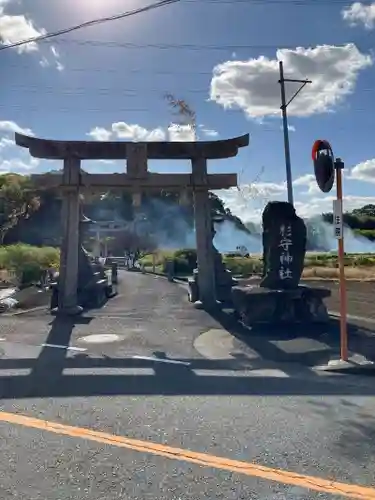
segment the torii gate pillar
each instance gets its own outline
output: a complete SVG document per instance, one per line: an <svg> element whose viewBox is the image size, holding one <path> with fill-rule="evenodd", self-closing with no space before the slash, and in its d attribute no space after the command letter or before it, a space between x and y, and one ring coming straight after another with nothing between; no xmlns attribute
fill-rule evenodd
<svg viewBox="0 0 375 500"><path fill-rule="evenodd" d="M205 307L209 308L216 305L216 290L212 232L211 207L210 205L208 189L203 187L194 189L194 208L196 239L198 272L199 294L199 299ZM192 165L193 179L201 184L207 184L207 162L206 158L197 158L192 160Z"/></svg>
<svg viewBox="0 0 375 500"><path fill-rule="evenodd" d="M70 156L64 159L63 180L63 186L69 186L69 189L65 190L62 202L62 241L60 259L59 290L58 299L58 309L68 315L74 315L79 313L83 309L79 307L77 298L78 284L79 242L80 218L80 194L79 190L80 180L80 159Z"/></svg>

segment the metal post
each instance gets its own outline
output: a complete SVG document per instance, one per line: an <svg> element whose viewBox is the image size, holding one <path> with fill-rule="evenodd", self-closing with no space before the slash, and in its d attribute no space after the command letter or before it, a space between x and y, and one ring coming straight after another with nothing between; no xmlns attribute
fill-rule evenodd
<svg viewBox="0 0 375 500"><path fill-rule="evenodd" d="M337 198L340 210L340 222L342 232L338 241L338 253L339 275L340 297L340 356L343 361L348 361L348 344L347 321L347 299L346 290L345 267L344 239L343 230L343 206L342 171L344 167L344 163L338 157L335 162L336 178Z"/></svg>
<svg viewBox="0 0 375 500"><path fill-rule="evenodd" d="M287 107L295 98L307 84L312 83L312 80L284 79L283 62L279 60L279 71L280 77L279 81L281 89L281 100L282 104L281 106L283 122L284 144L285 153L286 175L287 182L288 202L294 205L293 194L293 190L291 168L290 148L289 143L289 135L287 115ZM299 83L302 84L300 87L289 100L290 101L286 102L285 87L285 82Z"/></svg>
<svg viewBox="0 0 375 500"><path fill-rule="evenodd" d="M293 194L292 178L291 167L290 149L289 140L289 136L287 114L287 109L285 89L285 84L283 68L283 62L279 60L279 65L281 94L281 100L282 104L281 106L283 123L284 145L285 156L286 176L287 184L288 202L294 205Z"/></svg>

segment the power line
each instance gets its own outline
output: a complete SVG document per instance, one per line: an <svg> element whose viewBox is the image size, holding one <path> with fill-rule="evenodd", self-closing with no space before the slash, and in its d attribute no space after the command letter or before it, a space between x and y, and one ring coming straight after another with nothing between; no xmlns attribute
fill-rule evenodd
<svg viewBox="0 0 375 500"><path fill-rule="evenodd" d="M50 114L63 113L80 114L88 112L108 113L112 114L116 112L126 113L127 112L155 112L149 108L124 108L108 109L107 105L104 110L104 107L91 108L93 107L88 107L77 108L76 106L72 107L58 107L52 108L50 107L42 109L40 105L29 105L7 104L7 109L16 109L27 110L27 112L36 112L40 114L41 112Z"/></svg>
<svg viewBox="0 0 375 500"><path fill-rule="evenodd" d="M89 21L53 32L44 34L24 40L9 44L0 47L0 51L21 46L30 43L35 43L60 36L78 30L104 23L121 19L168 5L182 1L180 0L162 0L153 4L119 14L100 18Z"/></svg>
<svg viewBox="0 0 375 500"><path fill-rule="evenodd" d="M65 107L57 106L52 108L49 104L47 108L40 105L26 104L27 105L19 104L13 104L7 103L6 108L9 109L18 109L29 112L34 112L46 114L67 113L76 114L80 114L88 112L95 112L103 114L108 113L108 114L134 112L142 112L155 114L155 109L141 107L139 108L125 108L127 107L120 108L116 107L109 110L108 106L94 107L83 107L79 108L75 105L71 107ZM356 108L350 107L350 112L368 112L370 108ZM244 113L243 109L236 108L226 109L226 112L235 113ZM268 118L278 117L278 111L275 111L274 115L267 115ZM153 106L155 105L155 101L152 102ZM156 101L157 104L162 101ZM268 131L274 131L274 130L268 129ZM298 116L292 118L299 118Z"/></svg>
<svg viewBox="0 0 375 500"><path fill-rule="evenodd" d="M293 45L280 43L278 44L234 44L230 45L216 44L209 44L205 45L201 44L187 44L165 43L144 43L144 44L128 42L121 42L101 40L83 40L63 38L53 42L46 41L46 43L63 44L71 44L84 46L86 45L94 47L132 49L138 50L143 49L174 50L183 50L200 51L204 50L211 51L219 51L223 50L227 51L246 50L260 50L295 49L297 44ZM298 41L298 46L316 46L316 42L306 43L302 44ZM353 43L352 39L346 43L342 43L335 46L339 47L343 47L348 44Z"/></svg>
<svg viewBox="0 0 375 500"><path fill-rule="evenodd" d="M279 5L283 7L285 4L303 6L323 6L332 5L349 6L354 2L351 0L181 0L182 3L194 4L199 6L203 4L214 4L219 5L224 4L239 5L246 5L251 6L255 5L274 4Z"/></svg>
<svg viewBox="0 0 375 500"><path fill-rule="evenodd" d="M5 91L11 93L15 92L36 93L40 93L43 97L45 94L68 95L74 95L81 96L92 92L101 95L126 94L139 94L142 92L165 93L165 87L139 87L138 85L135 87L125 87L121 86L115 87L90 87L86 86L78 87L71 87L59 88L55 86L43 86L30 84L28 85L13 85ZM180 89L180 92L185 93L193 93L204 94L209 93L210 89L208 86L204 88L196 88ZM375 92L375 87L361 88L359 92ZM185 72L181 74L192 76L196 74L195 72ZM212 76L212 72L202 73L202 74ZM165 73L168 74L175 75L175 72ZM143 72L139 70L139 73L143 74Z"/></svg>
<svg viewBox="0 0 375 500"><path fill-rule="evenodd" d="M194 75L212 75L212 71L186 71L170 70L150 69L150 70L138 68L130 68L126 67L126 73L160 75L164 75L168 76L175 75L187 75L185 76ZM123 72L125 68L121 67L115 67L107 68L103 69L103 65L102 67L68 67L66 71L77 72L83 72L85 73L96 72L115 73ZM19 69L30 70L35 70L35 64L23 64L11 63L7 64L7 68L11 67L15 67Z"/></svg>
<svg viewBox="0 0 375 500"><path fill-rule="evenodd" d="M48 87L40 86L13 86L6 91L11 93L20 91L27 93L40 93L42 96L46 94L75 96L73 95L81 96L90 93L96 93L99 95L105 95L122 94L130 95L139 94L143 92L161 93L165 94L165 88L135 87L130 88L124 87L81 87L61 89L52 86ZM180 92L199 93L197 94L209 93L209 87L205 88L180 90Z"/></svg>

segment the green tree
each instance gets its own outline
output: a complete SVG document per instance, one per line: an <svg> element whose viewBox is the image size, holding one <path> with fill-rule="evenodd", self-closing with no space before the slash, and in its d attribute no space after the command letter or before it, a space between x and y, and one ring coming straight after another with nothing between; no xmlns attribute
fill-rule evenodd
<svg viewBox="0 0 375 500"><path fill-rule="evenodd" d="M375 205L371 204L370 204L363 206L364 207L358 209L354 209L351 213L353 215L359 217L374 217L375 219Z"/></svg>
<svg viewBox="0 0 375 500"><path fill-rule="evenodd" d="M40 205L40 198L37 196L35 187L29 177L23 176L16 174L6 174L0 177L0 242L2 245L6 233L22 219L29 218L32 213L39 209Z"/></svg>

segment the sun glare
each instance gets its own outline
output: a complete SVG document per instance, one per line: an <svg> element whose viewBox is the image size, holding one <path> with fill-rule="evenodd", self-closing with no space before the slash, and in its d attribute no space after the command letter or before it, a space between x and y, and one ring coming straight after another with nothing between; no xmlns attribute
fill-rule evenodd
<svg viewBox="0 0 375 500"><path fill-rule="evenodd" d="M126 0L124 3L124 0L83 0L75 3L76 8L80 10L81 12L85 11L91 15L110 15L122 12L136 8L140 4L139 0Z"/></svg>

